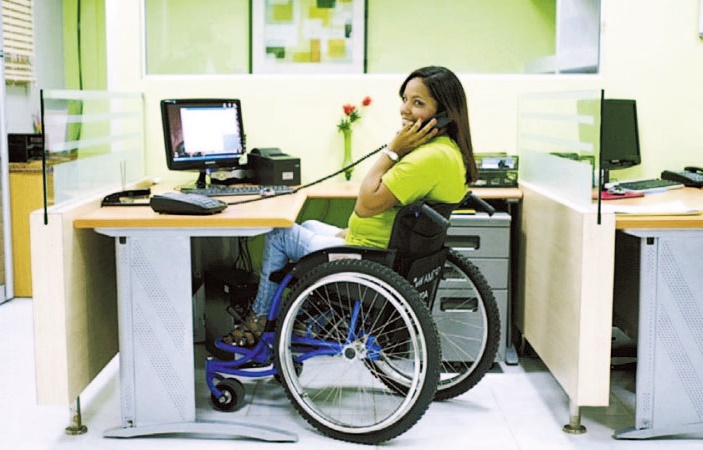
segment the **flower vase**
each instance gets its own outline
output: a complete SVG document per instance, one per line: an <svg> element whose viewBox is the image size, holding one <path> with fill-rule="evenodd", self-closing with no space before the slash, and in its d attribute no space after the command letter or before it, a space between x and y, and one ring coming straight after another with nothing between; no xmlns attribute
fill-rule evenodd
<svg viewBox="0 0 703 450"><path fill-rule="evenodd" d="M344 143L344 154L342 166L343 168L349 166L353 161L351 151L352 136L351 129L343 129ZM344 171L345 180L350 181L353 172L353 168L350 168Z"/></svg>

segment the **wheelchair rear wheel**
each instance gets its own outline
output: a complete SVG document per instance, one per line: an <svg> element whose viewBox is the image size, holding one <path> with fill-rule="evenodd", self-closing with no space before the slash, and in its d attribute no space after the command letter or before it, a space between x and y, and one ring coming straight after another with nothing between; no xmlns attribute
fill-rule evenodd
<svg viewBox="0 0 703 450"><path fill-rule="evenodd" d="M375 444L389 440L408 430L420 419L433 399L439 377L439 339L431 315L414 288L403 278L387 267L370 261L347 259L322 264L311 271L293 287L279 315L275 348L276 364L287 394L303 417L312 425L326 435L339 439L358 443ZM403 377L407 386L401 394L383 380L384 374L374 373L376 365L383 366L390 363ZM301 363L305 365L304 371L295 368Z"/></svg>
<svg viewBox="0 0 703 450"><path fill-rule="evenodd" d="M495 359L499 344L501 327L498 306L490 286L477 267L466 258L454 251L450 251L444 266L443 274L431 310L432 316L440 336L442 356L440 380L435 397L436 401L453 398L466 392L478 383L490 369Z"/></svg>
<svg viewBox="0 0 703 450"><path fill-rule="evenodd" d="M465 393L478 383L490 369L495 359L500 339L500 318L497 304L490 286L477 267L466 258L454 251L450 251L444 264L442 275L434 300L431 304L431 313L440 337L442 359L440 365L440 378L434 400L447 400ZM403 368L385 361L369 361L379 379L395 391L402 394L407 391L410 378Z"/></svg>

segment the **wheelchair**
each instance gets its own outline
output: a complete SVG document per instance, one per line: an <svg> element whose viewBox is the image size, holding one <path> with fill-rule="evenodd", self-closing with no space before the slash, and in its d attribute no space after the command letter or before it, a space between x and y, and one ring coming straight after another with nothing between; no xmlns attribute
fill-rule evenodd
<svg viewBox="0 0 703 450"><path fill-rule="evenodd" d="M279 283L264 332L254 347L241 347L216 340L215 347L232 355L231 361L208 357L205 373L213 407L222 411L234 411L244 405L245 387L237 378L275 377L283 386L287 395L303 418L321 433L340 440L366 444L378 444L394 438L411 428L423 415L433 400L446 400L462 394L478 383L492 365L497 351L500 329L498 308L490 287L480 272L468 259L444 246L450 216L456 204L429 204L421 202L401 208L395 220L388 249L378 249L346 246L324 249L310 254L272 274L271 279ZM490 206L469 192L461 204L476 202L492 214Z"/></svg>

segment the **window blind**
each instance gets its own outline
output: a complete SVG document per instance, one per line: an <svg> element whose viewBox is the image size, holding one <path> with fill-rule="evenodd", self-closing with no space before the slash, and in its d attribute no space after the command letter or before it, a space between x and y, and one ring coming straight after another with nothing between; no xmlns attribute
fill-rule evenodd
<svg viewBox="0 0 703 450"><path fill-rule="evenodd" d="M5 77L6 83L29 83L35 80L32 63L34 56L33 0L2 0L2 19L3 49L5 68Z"/></svg>

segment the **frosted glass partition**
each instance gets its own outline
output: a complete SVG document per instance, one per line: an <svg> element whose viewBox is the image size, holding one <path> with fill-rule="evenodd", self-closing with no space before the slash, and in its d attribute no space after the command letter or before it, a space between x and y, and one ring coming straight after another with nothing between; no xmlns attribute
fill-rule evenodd
<svg viewBox="0 0 703 450"><path fill-rule="evenodd" d="M602 90L546 93L525 95L519 99L518 148L520 158L519 179L544 189L561 199L585 208L591 206L593 188L597 183L600 130L600 107Z"/></svg>
<svg viewBox="0 0 703 450"><path fill-rule="evenodd" d="M121 189L145 176L143 100L142 94L97 91L46 90L41 92L42 110L42 128L44 132L46 207L84 198L111 189Z"/></svg>

